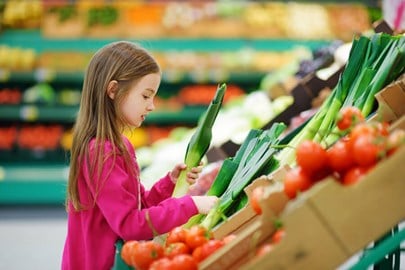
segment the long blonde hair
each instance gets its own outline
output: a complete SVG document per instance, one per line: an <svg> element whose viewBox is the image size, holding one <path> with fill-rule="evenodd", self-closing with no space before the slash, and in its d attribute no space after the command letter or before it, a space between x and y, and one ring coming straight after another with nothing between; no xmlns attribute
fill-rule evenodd
<svg viewBox="0 0 405 270"><path fill-rule="evenodd" d="M144 76L153 73L159 73L160 69L154 58L143 48L131 42L123 41L118 41L106 45L95 53L90 62L85 73L81 96L81 101L79 111L73 131L73 141L70 156L70 167L67 190L66 202L71 202L75 210L80 210L84 208L81 202L78 190L78 180L81 168L84 164L88 164L88 169L92 183L96 191L100 188L101 182L100 176L105 157L103 144L107 141L111 143L117 151L113 151L113 161L118 153L122 155L129 165L129 154L125 147L121 136L122 132L125 127L125 122L122 118L120 108L121 103L126 97L131 86ZM112 80L118 81L118 88L113 99L109 98L107 92L107 87ZM96 139L95 148L95 160L89 160L89 143L93 138Z"/></svg>

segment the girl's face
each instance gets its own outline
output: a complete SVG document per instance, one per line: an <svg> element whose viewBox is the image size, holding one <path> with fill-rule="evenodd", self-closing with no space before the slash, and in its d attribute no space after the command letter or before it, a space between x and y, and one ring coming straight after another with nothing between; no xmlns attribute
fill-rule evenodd
<svg viewBox="0 0 405 270"><path fill-rule="evenodd" d="M161 74L149 74L143 77L135 84L129 89L128 95L125 99L122 105L122 113L128 125L135 127L139 127L145 119L148 113L155 109L154 102L154 98L157 93L160 84L161 78Z"/></svg>

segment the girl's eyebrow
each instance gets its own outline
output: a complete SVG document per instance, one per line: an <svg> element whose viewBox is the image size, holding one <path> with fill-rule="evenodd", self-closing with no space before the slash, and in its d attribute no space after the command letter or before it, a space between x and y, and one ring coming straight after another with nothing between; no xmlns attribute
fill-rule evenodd
<svg viewBox="0 0 405 270"><path fill-rule="evenodd" d="M150 93L155 94L156 91L154 89L150 88L146 88L145 91L152 92Z"/></svg>

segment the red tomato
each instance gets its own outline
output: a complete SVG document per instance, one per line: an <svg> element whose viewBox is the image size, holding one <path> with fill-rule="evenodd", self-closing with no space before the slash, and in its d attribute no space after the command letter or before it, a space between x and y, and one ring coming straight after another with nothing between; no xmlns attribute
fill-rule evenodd
<svg viewBox="0 0 405 270"><path fill-rule="evenodd" d="M132 259L134 252L134 246L137 245L138 245L138 241L133 240L129 240L124 243L121 250L121 257L123 260L127 265L131 265L132 263Z"/></svg>
<svg viewBox="0 0 405 270"><path fill-rule="evenodd" d="M377 122L375 123L374 123L376 131L376 132L378 135L387 137L389 134L389 130L390 126L389 123L385 122Z"/></svg>
<svg viewBox="0 0 405 270"><path fill-rule="evenodd" d="M353 128L349 134L348 138L349 148L352 149L353 143L354 142L355 142L357 138L366 135L374 135L376 134L376 130L375 127L367 122L363 123L361 123L353 127Z"/></svg>
<svg viewBox="0 0 405 270"><path fill-rule="evenodd" d="M162 257L162 258L156 260L151 263L148 269L149 270L174 270L173 264L171 260L170 259L166 257Z"/></svg>
<svg viewBox="0 0 405 270"><path fill-rule="evenodd" d="M385 138L380 136L378 137L374 135L370 134L364 134L366 135L358 136L352 143L352 152L354 161L359 165L367 167L376 164L378 160L385 156L386 152L386 142Z"/></svg>
<svg viewBox="0 0 405 270"><path fill-rule="evenodd" d="M327 150L327 152L329 167L334 171L340 174L342 174L352 167L353 167L355 163L349 146L348 140L344 139L340 139L333 145Z"/></svg>
<svg viewBox="0 0 405 270"><path fill-rule="evenodd" d="M217 250L224 246L224 242L222 240L216 239L210 239L209 241L202 246L203 255L205 258L209 256L215 252Z"/></svg>
<svg viewBox="0 0 405 270"><path fill-rule="evenodd" d="M356 183L360 181L364 175L366 175L370 168L366 167L360 167L356 166L347 171L343 177L342 183L345 185L351 185Z"/></svg>
<svg viewBox="0 0 405 270"><path fill-rule="evenodd" d="M251 196L249 198L250 204L252 208L256 214L260 215L262 214L262 210L260 205L260 201L263 197L264 191L264 187L262 186L258 186L252 190Z"/></svg>
<svg viewBox="0 0 405 270"><path fill-rule="evenodd" d="M284 191L287 196L291 199L295 198L299 192L303 192L311 187L313 182L311 181L309 177L301 168L302 167L296 167L286 172L284 183Z"/></svg>
<svg viewBox="0 0 405 270"><path fill-rule="evenodd" d="M306 173L310 175L314 175L322 169L326 167L328 163L326 150L318 143L310 140L306 140L299 144L296 150L296 159L297 163Z"/></svg>
<svg viewBox="0 0 405 270"><path fill-rule="evenodd" d="M211 239L207 241L207 242L200 246L195 249L192 255L198 262L200 262L208 257L212 254L217 250L223 246L224 246L224 242L218 239Z"/></svg>
<svg viewBox="0 0 405 270"><path fill-rule="evenodd" d="M272 251L274 247L273 244L269 243L265 243L261 245L256 251L256 256L259 257L260 257Z"/></svg>
<svg viewBox="0 0 405 270"><path fill-rule="evenodd" d="M152 241L145 241L139 242L136 246L135 244L133 250L134 252L132 258L132 266L139 270L144 270L148 269L152 262L164 256L164 250L163 246L151 240Z"/></svg>
<svg viewBox="0 0 405 270"><path fill-rule="evenodd" d="M365 119L360 109L356 107L348 106L349 107L345 107L340 110L337 119L336 124L339 129L343 131L353 127L359 123L364 121Z"/></svg>
<svg viewBox="0 0 405 270"><path fill-rule="evenodd" d="M175 256L172 260L172 264L173 268L171 269L182 270L197 270L198 268L198 264L196 260L194 259L192 255L188 254L182 254Z"/></svg>
<svg viewBox="0 0 405 270"><path fill-rule="evenodd" d="M204 260L203 252L202 247L202 245L197 247L192 251L192 257L198 262L200 262Z"/></svg>
<svg viewBox="0 0 405 270"><path fill-rule="evenodd" d="M190 251L190 249L185 243L181 242L177 242L175 243L171 243L165 247L164 253L166 257L171 258L172 258L180 254L188 254Z"/></svg>
<svg viewBox="0 0 405 270"><path fill-rule="evenodd" d="M187 233L187 229L184 228L180 226L174 228L170 231L169 231L167 235L166 242L165 240L166 245L173 243L181 242L185 242L186 237Z"/></svg>
<svg viewBox="0 0 405 270"><path fill-rule="evenodd" d="M187 231L186 238L186 243L191 249L195 249L195 248L204 244L205 243L209 240L213 238L212 232L208 230L204 227L200 225L194 225Z"/></svg>
<svg viewBox="0 0 405 270"><path fill-rule="evenodd" d="M272 244L279 243L285 235L286 234L284 229L282 228L278 228L280 229L277 229L274 233L271 238L271 242L274 243Z"/></svg>

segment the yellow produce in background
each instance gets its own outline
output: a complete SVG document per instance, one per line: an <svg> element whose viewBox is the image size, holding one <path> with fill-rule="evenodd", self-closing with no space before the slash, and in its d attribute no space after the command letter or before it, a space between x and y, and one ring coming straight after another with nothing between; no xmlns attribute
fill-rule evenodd
<svg viewBox="0 0 405 270"><path fill-rule="evenodd" d="M127 137L131 143L135 148L147 145L149 142L149 137L147 131L144 129L146 128L136 128L132 130L126 130L123 135Z"/></svg>

